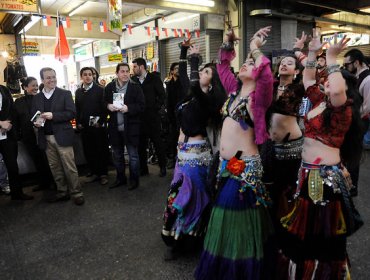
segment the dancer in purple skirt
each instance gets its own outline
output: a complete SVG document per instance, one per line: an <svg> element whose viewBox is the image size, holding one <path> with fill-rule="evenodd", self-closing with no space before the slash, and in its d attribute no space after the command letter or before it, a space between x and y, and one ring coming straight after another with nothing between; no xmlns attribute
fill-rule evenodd
<svg viewBox="0 0 370 280"><path fill-rule="evenodd" d="M222 85L216 69L213 64L207 64L198 72L200 61L199 48L191 45L190 39L181 43L181 52L179 64L179 78L188 95L177 105L176 114L180 129L180 133L178 141L178 155L173 178L168 194L164 217L164 223L162 231L162 237L168 248L165 255L165 260L170 260L176 257L180 243L185 239L190 240L203 235L208 221L210 202L210 195L206 188L207 170L212 158L211 146L207 139L207 126L216 131L220 129L222 121L220 111L222 106L226 99L226 93ZM190 81L187 75L187 52L190 48L189 61L191 65Z"/></svg>

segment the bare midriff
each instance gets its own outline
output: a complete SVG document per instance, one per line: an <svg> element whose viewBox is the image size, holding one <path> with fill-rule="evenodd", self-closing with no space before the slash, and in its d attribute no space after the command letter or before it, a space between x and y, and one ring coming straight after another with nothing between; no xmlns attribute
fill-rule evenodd
<svg viewBox="0 0 370 280"><path fill-rule="evenodd" d="M238 122L237 122L230 117L226 117L224 121L221 134L220 147L220 154L222 158L228 160L232 158L238 151L242 151L242 156L252 156L258 154L258 150L255 140L254 130L251 126L246 130L243 129Z"/></svg>
<svg viewBox="0 0 370 280"><path fill-rule="evenodd" d="M325 165L334 165L340 163L340 149L331 147L326 145L319 141L314 139L305 137L304 142L302 156L302 160L309 163L313 163Z"/></svg>
<svg viewBox="0 0 370 280"><path fill-rule="evenodd" d="M293 116L289 116L277 113L274 113L272 117L271 122L270 135L272 140L277 143L281 143L288 133L290 133L288 140L291 140L299 138L302 136L302 132L297 122L297 117Z"/></svg>

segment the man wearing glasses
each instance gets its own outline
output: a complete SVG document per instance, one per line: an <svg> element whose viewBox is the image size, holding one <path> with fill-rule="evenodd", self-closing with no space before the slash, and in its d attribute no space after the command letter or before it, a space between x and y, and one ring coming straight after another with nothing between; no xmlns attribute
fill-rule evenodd
<svg viewBox="0 0 370 280"><path fill-rule="evenodd" d="M360 50L356 49L352 49L344 55L344 62L343 64L344 68L353 74L355 74L358 80L358 87L360 95L363 97L363 102L361 108L361 115L364 125L366 133L364 136L364 145L366 149L370 148L370 133L369 128L370 106L370 72L366 58ZM356 186L355 190L352 194L357 196L357 188L359 173L359 162L357 166L353 168L349 168L351 175L352 181L354 186Z"/></svg>

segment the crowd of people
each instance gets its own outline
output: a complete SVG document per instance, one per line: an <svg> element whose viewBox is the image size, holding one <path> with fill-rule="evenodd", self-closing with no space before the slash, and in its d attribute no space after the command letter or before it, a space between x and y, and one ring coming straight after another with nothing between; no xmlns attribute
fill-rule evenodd
<svg viewBox="0 0 370 280"><path fill-rule="evenodd" d="M239 40L232 30L227 31L219 53L219 63L207 63L199 70L202 61L199 48L188 39L181 44L180 58L170 66L170 78L165 81L166 89L158 75L148 72L144 58L136 58L131 64L119 63L116 68L116 78L104 86L98 85L98 74L95 68L85 67L80 70L81 85L76 91L74 101L71 92L58 88L55 70L44 67L40 72L43 87L40 91L36 79L28 76L21 84L26 94L13 103L9 90L1 85L0 137L0 151L8 172L11 198L15 200L27 200L33 197L23 193L16 160L17 150L17 139L23 141L35 164L40 180L35 190L47 189L55 185L55 195L48 200L52 202L69 200L72 196L76 205L83 205L84 199L73 153L74 130L71 123L74 118L81 137L85 156L91 173L87 182L99 181L103 185L108 184L109 145L117 177L110 189L129 184L129 191L139 187L140 176L148 175L148 144L150 139L158 159L160 177L166 176L166 168L174 168L173 178L168 191L163 218L162 238L166 245L165 260L175 260L184 248L203 247L195 275L197 280L216 279L350 279L350 263L346 248L347 238L358 230L363 223L351 198L358 194L358 178L363 144L369 144L370 84L370 72L363 54L355 48L345 54L343 68L338 63L338 56L345 48L348 40L345 36L340 40L335 36L333 44L321 43L319 31L314 29L310 40L305 33L293 43L293 50L281 58L273 75L271 62L261 49L268 39L272 27L265 27L258 30L250 40L250 51L237 76L231 71L230 65L235 56L234 44ZM161 137L161 115L166 110L169 129L167 152ZM129 158L129 176L128 181L125 172L125 150Z"/></svg>

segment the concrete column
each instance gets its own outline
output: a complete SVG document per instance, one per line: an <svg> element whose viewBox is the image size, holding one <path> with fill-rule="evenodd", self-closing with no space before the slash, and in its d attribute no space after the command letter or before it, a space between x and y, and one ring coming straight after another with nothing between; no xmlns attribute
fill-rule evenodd
<svg viewBox="0 0 370 280"><path fill-rule="evenodd" d="M281 19L281 49L286 49L290 50L293 49L293 45L295 41L295 38L297 38L297 20L285 19Z"/></svg>

